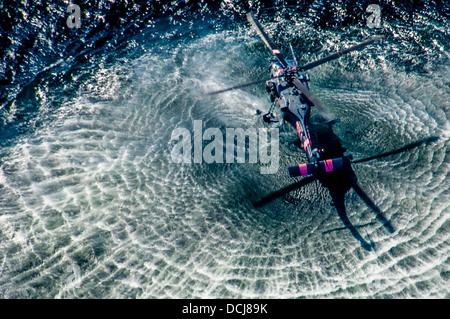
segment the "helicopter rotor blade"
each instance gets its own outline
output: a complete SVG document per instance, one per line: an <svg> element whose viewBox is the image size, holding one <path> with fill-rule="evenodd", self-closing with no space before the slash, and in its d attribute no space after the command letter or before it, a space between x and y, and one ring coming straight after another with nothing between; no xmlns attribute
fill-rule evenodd
<svg viewBox="0 0 450 319"><path fill-rule="evenodd" d="M267 33L266 33L261 25L252 12L248 12L246 15L247 19L252 26L268 48L271 50L272 54L276 56L280 63L282 64L283 68L287 68L288 64L285 59L280 50L273 42Z"/></svg>
<svg viewBox="0 0 450 319"><path fill-rule="evenodd" d="M271 202L276 199L292 191L308 184L312 182L318 178L315 176L310 176L305 178L304 178L297 182L291 184L285 187L266 196L258 201L253 203L254 208L255 207L260 207Z"/></svg>
<svg viewBox="0 0 450 319"><path fill-rule="evenodd" d="M304 71L308 70L325 63L341 57L342 56L352 51L357 50L384 38L384 36L380 36L378 37L374 37L370 39L358 44L351 47L332 54L328 56L313 62L305 64L305 65L299 67L300 70Z"/></svg>
<svg viewBox="0 0 450 319"><path fill-rule="evenodd" d="M392 151L365 158L356 160L352 160L351 163L355 164L364 162L376 159L378 159L392 155L404 152L404 151L409 150L422 145L437 141L440 138L437 136L433 136L426 138L397 149Z"/></svg>
<svg viewBox="0 0 450 319"><path fill-rule="evenodd" d="M330 123L334 121L333 117L329 114L319 101L315 97L306 87L306 86L301 83L298 79L294 79L293 82L297 89L299 89L308 100L317 108L328 123Z"/></svg>
<svg viewBox="0 0 450 319"><path fill-rule="evenodd" d="M278 76L260 80L255 81L241 84L239 85L220 90L207 93L204 95L197 97L197 100L201 100L206 98L207 97L211 96L230 91L237 89L239 89L253 85L254 85L266 82L267 81L284 76L284 74L279 76Z"/></svg>

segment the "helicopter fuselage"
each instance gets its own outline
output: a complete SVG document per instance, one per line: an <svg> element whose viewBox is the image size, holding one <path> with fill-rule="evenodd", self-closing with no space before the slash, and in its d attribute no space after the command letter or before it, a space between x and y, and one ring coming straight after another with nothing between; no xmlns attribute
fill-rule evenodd
<svg viewBox="0 0 450 319"><path fill-rule="evenodd" d="M288 66L285 70L278 61L274 61L270 68L271 77L274 79L266 83L267 90L271 95L271 101L276 101L283 115L284 120L288 122L296 129L303 149L306 153L308 160L311 164L317 165L321 157L320 151L312 147L311 143L311 139L308 127L308 121L310 116L310 112L312 104L291 82L295 79L299 80L305 87L309 89L308 83L309 77L307 73L301 72L297 69L295 60L286 60Z"/></svg>

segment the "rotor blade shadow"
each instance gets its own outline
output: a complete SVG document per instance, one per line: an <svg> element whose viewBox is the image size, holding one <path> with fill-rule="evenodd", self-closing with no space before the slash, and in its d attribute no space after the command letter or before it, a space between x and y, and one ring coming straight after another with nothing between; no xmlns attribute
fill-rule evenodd
<svg viewBox="0 0 450 319"><path fill-rule="evenodd" d="M352 186L355 191L359 196L366 204L375 214L377 218L390 233L394 233L395 229L388 219L384 216L382 212L378 207L368 196L357 183L356 183L352 185Z"/></svg>
<svg viewBox="0 0 450 319"><path fill-rule="evenodd" d="M347 230L347 227L339 227L331 229L322 232L322 234L326 234L337 231L346 230ZM354 225L355 230L356 229L365 227L370 226L374 224L375 224L375 222L371 222L369 223L368 223L360 225Z"/></svg>
<svg viewBox="0 0 450 319"><path fill-rule="evenodd" d="M259 207L263 206L280 197L292 191L308 184L312 182L317 179L315 176L311 176L303 179L295 183L289 185L283 188L268 195L256 202L252 203L254 207Z"/></svg>

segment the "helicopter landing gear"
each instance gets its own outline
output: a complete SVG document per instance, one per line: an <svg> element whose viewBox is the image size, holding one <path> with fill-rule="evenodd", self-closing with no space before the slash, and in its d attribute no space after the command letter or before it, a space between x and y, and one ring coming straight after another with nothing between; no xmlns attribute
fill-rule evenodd
<svg viewBox="0 0 450 319"><path fill-rule="evenodd" d="M262 116L264 122L267 123L276 123L280 121L276 120L276 116L273 114L272 110L269 110L269 112L263 115ZM256 115L261 115L262 113L262 111L258 109L256 111Z"/></svg>
<svg viewBox="0 0 450 319"><path fill-rule="evenodd" d="M274 114L271 112L264 114L263 117L263 121L267 123L275 123L279 122L278 120L274 120L275 118Z"/></svg>
<svg viewBox="0 0 450 319"><path fill-rule="evenodd" d="M279 122L276 118L273 112L273 110L276 104L274 92L277 92L273 89L275 88L273 82L268 82L267 87L266 85L267 90L271 92L270 98L272 103L270 107L268 112L262 116L264 122L267 123L277 123ZM270 91L269 89L270 86Z"/></svg>

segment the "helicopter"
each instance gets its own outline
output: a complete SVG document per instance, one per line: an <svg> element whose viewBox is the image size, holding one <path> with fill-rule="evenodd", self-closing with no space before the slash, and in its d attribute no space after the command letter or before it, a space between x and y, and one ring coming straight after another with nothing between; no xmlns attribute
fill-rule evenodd
<svg viewBox="0 0 450 319"><path fill-rule="evenodd" d="M302 65L298 64L292 45L290 47L292 58L287 59L265 31L251 10L245 15L248 21L275 58L269 68L270 78L251 82L205 94L210 96L233 90L239 89L249 86L264 83L272 104L268 112L261 116L265 123L279 122L273 114L274 107L278 105L284 120L294 127L298 135L299 146L303 149L307 158L307 163L302 163L288 168L289 176L294 177L304 176L304 178L266 196L260 200L253 203L254 207L260 207L296 189L318 180L325 187L329 190L332 200L332 204L336 209L345 227L330 230L323 233L328 233L335 230L349 229L354 238L358 240L363 248L368 251L376 249L372 240L368 241L361 236L356 228L361 226L354 226L347 217L345 205L345 194L352 188L373 212L389 233L394 233L395 229L391 223L363 190L358 183L356 175L351 165L381 158L400 153L437 140L438 136L432 136L391 151L354 161L352 155L344 155L346 149L342 147L340 140L332 130L332 126L337 122L322 105L318 99L310 92L308 83L310 79L306 71L328 62L339 58L345 54L363 48L384 38L384 36L375 37L312 62ZM312 107L316 108L325 120L325 124L311 135L309 121ZM258 110L256 114L261 115L262 112Z"/></svg>

